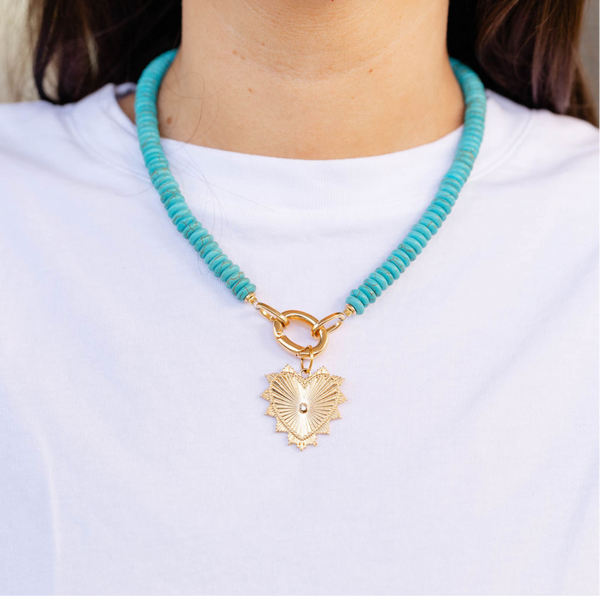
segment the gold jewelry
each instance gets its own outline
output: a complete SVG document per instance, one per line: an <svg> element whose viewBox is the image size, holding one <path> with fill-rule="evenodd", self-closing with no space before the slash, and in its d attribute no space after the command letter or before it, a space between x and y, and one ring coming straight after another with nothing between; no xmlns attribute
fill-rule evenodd
<svg viewBox="0 0 600 596"><path fill-rule="evenodd" d="M424 249L447 217L471 171L483 137L486 103L485 88L475 72L455 59L450 61L465 96L465 116L463 133L452 166L443 179L431 204L404 239L381 266L371 273L358 288L351 291L344 310L320 319L302 311L279 311L257 300L254 294L256 287L223 252L218 243L192 214L172 174L162 147L157 115L157 98L161 82L176 54L176 50L171 50L154 59L143 72L136 89L136 121L140 146L151 179L173 223L205 261L212 272L227 285L238 300L250 303L272 324L277 342L301 360L301 374L296 374L288 364L281 372L268 375L269 387L263 395L270 403L267 414L276 417L276 431L288 433L288 443L297 445L302 451L308 444L316 445L316 434L329 434L329 424L332 419L340 417L338 405L346 400L339 388L343 378L332 375L323 367L311 376L314 358L326 348L329 334L336 330L352 314L362 314L406 269ZM310 325L312 336L318 340L315 346L299 346L283 333L291 319Z"/></svg>
<svg viewBox="0 0 600 596"><path fill-rule="evenodd" d="M337 406L347 400L339 388L344 379L329 373L325 367L319 368L316 373L311 374L314 358L323 352L327 346L329 334L338 329L345 320L355 312L349 304L344 311L333 313L320 320L306 312L290 310L281 312L266 304L259 302L253 291L244 299L249 303L265 318L272 323L275 338L282 347L300 359L301 374L296 373L288 363L281 372L266 375L269 386L262 396L270 403L265 414L276 418L276 432L286 432L288 436L288 444L297 446L302 451L308 445L317 445L317 434L330 434L330 421L342 417ZM292 320L298 321L310 327L312 336L319 341L313 346L301 346L288 338L284 331Z"/></svg>

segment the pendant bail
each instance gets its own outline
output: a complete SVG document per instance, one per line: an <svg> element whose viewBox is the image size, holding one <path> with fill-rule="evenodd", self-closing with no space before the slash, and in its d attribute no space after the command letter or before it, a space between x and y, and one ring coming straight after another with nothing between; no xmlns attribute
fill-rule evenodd
<svg viewBox="0 0 600 596"><path fill-rule="evenodd" d="M302 353L297 356L300 358L301 366L301 370L302 374L310 375L313 366L314 356L313 347L309 345L308 350L309 354L307 356ZM310 359L308 367L305 366L304 361L307 357Z"/></svg>

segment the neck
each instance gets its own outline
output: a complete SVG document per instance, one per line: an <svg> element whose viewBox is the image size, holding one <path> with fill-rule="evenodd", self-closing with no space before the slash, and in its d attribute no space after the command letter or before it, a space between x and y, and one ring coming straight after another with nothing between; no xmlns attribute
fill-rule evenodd
<svg viewBox="0 0 600 596"><path fill-rule="evenodd" d="M236 152L302 159L332 159L376 155L398 151L433 141L457 128L463 120L463 99L450 65L446 48L447 0L412 0L344 1L306 0L184 0L181 48L163 83L159 97L161 135L191 143ZM123 108L131 115L133 101L124 99Z"/></svg>

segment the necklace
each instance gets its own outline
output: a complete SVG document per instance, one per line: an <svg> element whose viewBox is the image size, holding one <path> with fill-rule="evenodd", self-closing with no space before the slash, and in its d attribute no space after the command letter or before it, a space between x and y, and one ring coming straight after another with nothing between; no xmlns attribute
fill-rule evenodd
<svg viewBox="0 0 600 596"><path fill-rule="evenodd" d="M295 310L279 311L255 298L256 287L224 253L216 241L190 211L169 166L161 145L157 114L157 97L162 80L178 50L171 50L154 59L142 73L137 86L135 103L136 121L140 146L151 179L173 223L204 260L214 275L226 284L238 300L249 303L272 324L275 338L282 347L300 359L300 375L288 364L280 372L266 375L269 385L262 396L269 402L266 414L276 418L276 432L288 433L288 444L295 444L301 451L308 445L317 445L317 435L330 433L330 421L341 417L338 406L347 400L340 389L343 378L330 374L324 366L311 375L314 358L323 352L328 345L329 335L338 329L349 316L362 314L409 266L423 250L449 214L471 171L482 141L486 107L485 88L476 73L457 60L451 58L451 64L463 93L465 104L464 126L457 151L450 169L445 175L431 204L401 243L391 253L385 262L368 276L362 285L350 292L344 309L320 319L303 311ZM302 346L288 338L284 331L291 321L297 321L310 327L312 336L317 340L316 345Z"/></svg>

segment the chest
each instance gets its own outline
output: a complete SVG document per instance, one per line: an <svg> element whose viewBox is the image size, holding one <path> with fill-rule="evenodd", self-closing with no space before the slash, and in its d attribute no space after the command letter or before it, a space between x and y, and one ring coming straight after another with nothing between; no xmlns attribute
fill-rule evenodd
<svg viewBox="0 0 600 596"><path fill-rule="evenodd" d="M317 444L299 452L276 427L261 396L269 385L265 375L297 363L276 344L270 324L248 306L238 303L196 260L189 246L115 233L100 257L94 243L72 258L47 260L47 267L22 269L13 283L30 291L13 291L10 306L19 324L3 371L5 392L30 422L45 457L60 586L76 591L86 585L143 592L197 591L200 585L205 593L351 593L444 591L470 577L475 591L490 582L496 587L554 586L563 572L560 562L579 495L575 487L585 473L586 434L577 432L586 422L594 379L571 371L593 369L586 332L589 289L558 283L538 289L534 282L546 266L537 249L511 269L505 266L507 250L489 241L474 252L460 242L460 230L426 262L427 255L361 317L353 317L337 331L315 363L344 378L340 419L331 420L329 435L319 435ZM232 234L238 253L260 263L262 296L278 296L277 306L306 309L321 317L331 310L331 295L342 299L353 270L370 270L372 255L360 256L361 231L340 235L312 232L302 238L303 222L296 222L292 243L279 243L281 236ZM378 240L387 253L397 223L380 220ZM294 263L295 243L306 247L307 267ZM553 517L552 525L541 522L540 510Z"/></svg>

